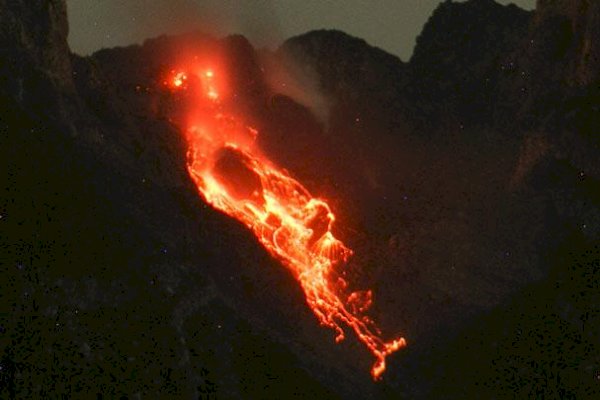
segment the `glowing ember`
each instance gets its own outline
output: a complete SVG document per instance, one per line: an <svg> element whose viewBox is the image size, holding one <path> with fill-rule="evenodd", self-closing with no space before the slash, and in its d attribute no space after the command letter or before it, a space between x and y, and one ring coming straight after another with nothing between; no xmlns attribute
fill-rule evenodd
<svg viewBox="0 0 600 400"><path fill-rule="evenodd" d="M187 75L185 73L181 72L178 72L173 79L173 85L176 87L182 87L187 79Z"/></svg>
<svg viewBox="0 0 600 400"><path fill-rule="evenodd" d="M345 335L341 322L350 327L376 358L371 372L373 379L378 380L386 369L385 357L406 345L404 337L385 343L381 338L381 332L372 320L365 314L372 302L372 291L349 292L347 283L340 275L338 269L352 255L352 251L332 234L335 217L326 201L314 197L284 170L268 160L255 145L257 131L245 125L236 118L223 113L213 69L197 73L205 101L199 102L197 112L187 130L188 150L188 171L204 199L218 209L246 224L253 232L266 249L279 259L292 273L302 286L308 303L321 323L336 331L336 342L343 340ZM175 90L181 88L188 76L181 72L173 75L172 86Z"/></svg>
<svg viewBox="0 0 600 400"><path fill-rule="evenodd" d="M214 90L210 90L207 92L207 96L211 99L214 100L218 99L218 93Z"/></svg>

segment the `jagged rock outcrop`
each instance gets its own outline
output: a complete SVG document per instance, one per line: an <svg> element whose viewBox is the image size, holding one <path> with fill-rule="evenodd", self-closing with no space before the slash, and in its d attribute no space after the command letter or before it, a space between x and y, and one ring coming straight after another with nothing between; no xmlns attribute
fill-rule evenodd
<svg viewBox="0 0 600 400"><path fill-rule="evenodd" d="M513 72L514 66L505 57L518 46L526 34L531 14L513 5L503 6L492 0L474 0L461 3L446 1L439 5L427 22L417 39L415 50L409 64L411 79L407 92L408 97L416 99L414 105L408 102L412 112L418 117L432 122L455 117L461 125L485 125L491 121L494 103L502 100L502 96L498 92L498 84L505 74Z"/></svg>
<svg viewBox="0 0 600 400"><path fill-rule="evenodd" d="M77 105L63 95L73 93L74 87L71 77L71 68L69 50L67 42L68 27L65 1L44 0L31 4L18 1L3 0L0 4L0 18L2 22L0 29L0 73L0 93L6 96L10 96L33 113L50 117L56 116L55 123L62 119L62 129L68 130L74 136L76 132L71 122L66 122L67 116ZM43 86L43 96L33 95Z"/></svg>
<svg viewBox="0 0 600 400"><path fill-rule="evenodd" d="M67 42L68 26L65 1L56 0L48 0L36 2L31 4L18 1L2 0L0 4L2 23L0 30L0 45L3 51L3 63L5 68L11 66L11 77L18 76L21 71L27 67L35 68L44 73L62 88L68 87L70 80L69 48Z"/></svg>

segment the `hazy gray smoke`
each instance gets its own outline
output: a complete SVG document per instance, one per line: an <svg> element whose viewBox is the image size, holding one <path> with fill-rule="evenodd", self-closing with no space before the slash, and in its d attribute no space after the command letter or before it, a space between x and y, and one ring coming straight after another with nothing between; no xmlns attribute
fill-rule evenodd
<svg viewBox="0 0 600 400"><path fill-rule="evenodd" d="M311 66L304 63L300 65L301 63L288 54L280 54L276 56L270 53L263 53L262 61L265 66L265 80L273 92L285 95L308 108L317 119L326 127L328 127L329 115L332 104L332 100L326 96L322 90L318 74Z"/></svg>

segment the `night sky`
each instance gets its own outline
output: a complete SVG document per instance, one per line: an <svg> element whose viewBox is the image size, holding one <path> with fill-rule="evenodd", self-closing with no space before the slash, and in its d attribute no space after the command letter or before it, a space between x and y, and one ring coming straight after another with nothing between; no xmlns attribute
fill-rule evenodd
<svg viewBox="0 0 600 400"><path fill-rule="evenodd" d="M88 54L101 48L132 44L165 33L177 33L194 29L198 29L218 35L241 33L245 35L257 46L276 47L283 39L315 29L325 28L342 30L352 35L363 38L372 44L399 56L406 62L412 53L416 37L440 0L379 0L375 1L355 0L186 0L67 0L70 23L69 39L72 50L81 54ZM503 4L514 3L525 9L534 9L535 0L497 0Z"/></svg>

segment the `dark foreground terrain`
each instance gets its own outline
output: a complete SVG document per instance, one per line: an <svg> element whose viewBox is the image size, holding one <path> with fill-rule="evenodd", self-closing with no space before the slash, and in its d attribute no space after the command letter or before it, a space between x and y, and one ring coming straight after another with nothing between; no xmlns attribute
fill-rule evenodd
<svg viewBox="0 0 600 400"><path fill-rule="evenodd" d="M540 1L532 13L486 0L442 3L425 26L409 63L338 31L315 31L288 40L276 52L260 54L241 36L216 39L195 34L149 40L142 46L103 50L85 58L71 53L67 44L68 25L64 0L0 0L0 398L108 397L259 398L599 398L600 379L600 3L589 0ZM369 377L370 355L351 338L335 346L332 332L319 327L295 281L241 225L203 204L186 172L184 139L170 117L178 102L160 83L180 53L214 51L223 55L237 97L233 106L259 128L262 148L316 192L329 198L344 223L339 234L357 253L347 267L355 283L375 289L373 314L386 336L404 335L410 346L391 356L382 382L373 383ZM279 69L295 77L302 91L289 90L280 83Z"/></svg>

